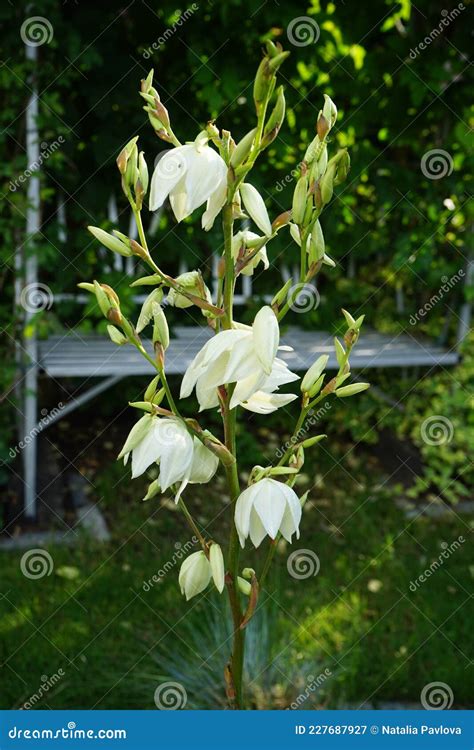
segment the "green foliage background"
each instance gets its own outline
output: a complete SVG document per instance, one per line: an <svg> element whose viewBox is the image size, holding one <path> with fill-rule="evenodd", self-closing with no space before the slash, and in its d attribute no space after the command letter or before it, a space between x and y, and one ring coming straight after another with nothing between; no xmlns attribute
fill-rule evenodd
<svg viewBox="0 0 474 750"><path fill-rule="evenodd" d="M323 218L329 254L338 260L338 269L325 274L320 283L321 305L308 319L312 327L334 327L342 304L354 313L365 312L368 325L395 335L405 329L454 344L460 303L466 291L459 284L412 330L408 319L441 287L442 279L466 267L469 187L468 148L472 108L469 104L469 9L463 10L424 51L413 52L443 17L443 3L422 0L412 9L409 1L359 2L266 3L258 9L248 0L200 3L183 24L175 25L186 9L168 1L119 5L115 2L79 3L44 0L37 5L23 1L1 6L2 44L0 82L3 92L0 176L2 195L1 225L0 322L5 366L0 375L6 405L13 402L13 339L21 333L21 320L13 306L13 250L24 240L25 188L12 191L9 183L26 169L24 109L30 92L30 79L34 73L40 94L39 132L42 142L52 143L62 136L65 143L48 159L42 173L42 229L35 245L41 267L41 278L55 293L74 292L77 281L98 276L126 293L127 282L122 271L114 269L85 231L86 224L107 225L106 205L112 191L117 195L121 229L127 232L129 213L120 195L115 158L123 144L137 132L150 165L163 146L150 129L137 93L140 79L154 66L155 80L180 139L191 140L210 116L238 140L253 124L251 83L265 38L277 40L293 53L282 70L288 106L286 122L255 177L273 216L290 206L293 184L291 176L313 134L324 92L334 98L340 111L333 147L349 146L353 170ZM209 273L209 254L219 245L218 230L203 236L194 220L178 227L166 212L154 237L154 252L177 268L181 258ZM55 32L51 42L38 48L39 62L34 71L25 59L20 31L24 18L37 14L49 19ZM42 333L78 324L86 331L91 325L92 301L86 309L67 302L39 315L36 321ZM439 180L426 179L419 166L424 154L435 147L447 151L453 159L453 172ZM305 14L319 24L318 42L298 47L287 39L288 23ZM57 211L59 194L66 200L67 240L62 242ZM283 235L275 252L291 265L295 251ZM461 392L450 405L461 417L468 405ZM412 406L415 422L419 402L426 406L422 380ZM12 425L12 411L3 409L4 435ZM256 276L256 291L266 291L263 275ZM430 377L426 380L426 396L434 395ZM384 385L395 389L391 372ZM436 401L439 414L448 407Z"/></svg>

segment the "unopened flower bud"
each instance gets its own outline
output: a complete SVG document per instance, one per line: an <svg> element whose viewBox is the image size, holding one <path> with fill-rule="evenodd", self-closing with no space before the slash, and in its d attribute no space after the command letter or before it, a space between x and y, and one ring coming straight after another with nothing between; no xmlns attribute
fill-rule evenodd
<svg viewBox="0 0 474 750"><path fill-rule="evenodd" d="M306 210L308 187L308 179L306 175L302 175L299 179L294 190L292 208L292 214L293 220L297 225L301 225L303 222Z"/></svg>
<svg viewBox="0 0 474 750"><path fill-rule="evenodd" d="M328 95L324 95L324 100L325 100L322 112L324 117L328 122L331 129L336 122L337 116L337 109L334 103Z"/></svg>
<svg viewBox="0 0 474 750"><path fill-rule="evenodd" d="M277 135L279 131L285 115L285 111L286 103L285 105L284 86L279 86L277 93L277 99L273 110L265 126L264 133L264 137L262 143L265 146L272 142Z"/></svg>
<svg viewBox="0 0 474 750"><path fill-rule="evenodd" d="M320 141L324 140L330 129L330 125L329 122L323 114L321 113L318 118L317 123L317 134Z"/></svg>
<svg viewBox="0 0 474 750"><path fill-rule="evenodd" d="M127 257L129 257L133 255L130 244L130 242L127 237L127 243L117 237L97 227L89 226L88 227L89 232L103 245L108 249L121 255Z"/></svg>
<svg viewBox="0 0 474 750"><path fill-rule="evenodd" d="M163 292L161 288L156 288L147 296L142 306L136 326L137 333L141 333L146 326L150 323L154 315L154 304L160 304L163 298Z"/></svg>
<svg viewBox="0 0 474 750"><path fill-rule="evenodd" d="M156 393L160 379L160 375L158 374L152 379L144 393L144 401L150 401Z"/></svg>
<svg viewBox="0 0 474 750"><path fill-rule="evenodd" d="M154 323L152 340L154 345L159 344L165 351L168 347L170 341L169 336L169 330L165 315L160 304L154 302L152 306Z"/></svg>
<svg viewBox="0 0 474 750"><path fill-rule="evenodd" d="M322 440L327 437L326 433L321 435L315 436L302 441L301 446L304 448L309 448L318 443Z"/></svg>
<svg viewBox="0 0 474 750"><path fill-rule="evenodd" d="M215 543L212 543L209 549L209 560L213 581L220 594L223 591L225 582L225 570L223 554L220 545Z"/></svg>
<svg viewBox="0 0 474 750"><path fill-rule="evenodd" d="M231 166L235 169L243 163L249 154L253 143L257 128L254 128L245 135L237 145L232 153L230 161Z"/></svg>
<svg viewBox="0 0 474 750"><path fill-rule="evenodd" d="M346 397L351 396L364 391L370 387L370 383L359 382L361 383L355 383L339 388L335 392L336 396L341 397Z"/></svg>
<svg viewBox="0 0 474 750"><path fill-rule="evenodd" d="M126 344L128 341L127 337L118 329L112 325L107 325L107 331L112 342L120 346Z"/></svg>
<svg viewBox="0 0 474 750"><path fill-rule="evenodd" d="M294 284L294 279L290 277L281 289L276 293L271 302L271 306L279 306L286 301L289 291Z"/></svg>
<svg viewBox="0 0 474 750"><path fill-rule="evenodd" d="M309 264L319 262L324 257L325 251L325 242L321 226L319 220L316 220L311 233L309 248Z"/></svg>
<svg viewBox="0 0 474 750"><path fill-rule="evenodd" d="M301 392L309 392L314 385L320 377L327 365L329 359L329 355L321 355L313 364L308 370L303 378L301 385Z"/></svg>
<svg viewBox="0 0 474 750"><path fill-rule="evenodd" d="M238 589L246 596L250 596L252 589L251 585L248 581L243 578L239 576L237 577L237 581Z"/></svg>
<svg viewBox="0 0 474 750"><path fill-rule="evenodd" d="M127 170L128 163L132 155L137 149L136 144L139 136L136 136L127 143L120 153L116 160L119 171L124 176Z"/></svg>
<svg viewBox="0 0 474 750"><path fill-rule="evenodd" d="M144 195L146 195L148 188L149 180L148 169L144 155L144 152L140 152L138 160L138 174Z"/></svg>

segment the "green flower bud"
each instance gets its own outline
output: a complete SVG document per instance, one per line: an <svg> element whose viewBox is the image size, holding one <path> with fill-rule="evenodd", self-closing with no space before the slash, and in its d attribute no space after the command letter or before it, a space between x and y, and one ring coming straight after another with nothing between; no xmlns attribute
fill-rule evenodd
<svg viewBox="0 0 474 750"><path fill-rule="evenodd" d="M325 251L325 242L321 226L319 220L316 220L311 233L309 248L309 262L314 263L320 261L324 257Z"/></svg>
<svg viewBox="0 0 474 750"><path fill-rule="evenodd" d="M237 583L238 587L242 594L246 596L250 596L252 589L251 584L243 578L239 576L237 578Z"/></svg>
<svg viewBox="0 0 474 750"><path fill-rule="evenodd" d="M323 439L327 437L326 433L321 435L315 436L307 439L302 442L301 445L304 448L309 448L323 440Z"/></svg>
<svg viewBox="0 0 474 750"><path fill-rule="evenodd" d="M165 315L161 306L157 303L153 303L153 314L154 324L152 341L154 345L159 343L164 351L167 349L170 341L169 336L169 330Z"/></svg>
<svg viewBox="0 0 474 750"><path fill-rule="evenodd" d="M346 352L344 348L336 336L334 340L334 341L336 356L337 361L340 367L344 364L346 356Z"/></svg>
<svg viewBox="0 0 474 750"><path fill-rule="evenodd" d="M144 152L140 152L138 160L138 172L139 178L143 191L143 195L146 195L148 188L149 181L148 168L144 156Z"/></svg>
<svg viewBox="0 0 474 750"><path fill-rule="evenodd" d="M154 305L161 303L163 296L163 292L161 288L158 288L153 290L147 297L144 302L141 309L137 323L136 328L137 333L141 333L144 328L151 322L154 314Z"/></svg>
<svg viewBox="0 0 474 750"><path fill-rule="evenodd" d="M120 346L126 344L128 341L127 337L118 329L112 325L107 325L107 331L112 342Z"/></svg>
<svg viewBox="0 0 474 750"><path fill-rule="evenodd" d="M130 247L130 242L127 237L128 244L117 237L97 227L89 226L88 227L89 232L103 245L108 249L121 255L127 257L129 257L133 255L132 251Z"/></svg>
<svg viewBox="0 0 474 750"><path fill-rule="evenodd" d="M265 126L264 133L263 143L265 146L272 142L278 133L284 119L286 106L284 92L284 86L279 86L277 93L277 99L273 110Z"/></svg>
<svg viewBox="0 0 474 750"><path fill-rule="evenodd" d="M298 225L302 225L304 218L306 209L308 188L308 179L306 175L304 175L299 178L294 191L292 207L293 220Z"/></svg>
<svg viewBox="0 0 474 750"><path fill-rule="evenodd" d="M324 95L324 100L325 100L322 112L323 115L328 122L331 129L336 122L337 116L337 109L334 103L328 95Z"/></svg>
<svg viewBox="0 0 474 750"><path fill-rule="evenodd" d="M232 153L230 161L231 166L235 169L243 163L249 154L253 143L257 128L254 128L245 135L237 145Z"/></svg>
<svg viewBox="0 0 474 750"><path fill-rule="evenodd" d="M152 379L147 388L144 394L144 401L151 401L155 394L159 384L160 380L160 375L158 374Z"/></svg>
<svg viewBox="0 0 474 750"><path fill-rule="evenodd" d="M339 388L335 392L336 396L341 397L348 397L364 391L370 387L369 383L359 382L361 383L355 383Z"/></svg>
<svg viewBox="0 0 474 750"><path fill-rule="evenodd" d="M329 359L329 355L321 355L308 370L303 378L301 385L301 392L309 392L310 390L318 380L326 367Z"/></svg>
<svg viewBox="0 0 474 750"><path fill-rule="evenodd" d="M126 174L128 163L133 153L137 151L136 142L137 144L138 136L136 136L130 140L122 150L117 158L117 165L121 174L124 175Z"/></svg>

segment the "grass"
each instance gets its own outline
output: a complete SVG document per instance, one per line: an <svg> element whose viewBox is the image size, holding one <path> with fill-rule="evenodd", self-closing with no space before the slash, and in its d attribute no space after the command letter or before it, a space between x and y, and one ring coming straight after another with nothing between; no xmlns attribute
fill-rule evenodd
<svg viewBox="0 0 474 750"><path fill-rule="evenodd" d="M252 707L283 707L300 695L308 678L328 667L332 674L302 707L322 705L334 708L348 702L399 700L418 702L423 685L436 681L446 682L454 692L455 705L469 705L469 653L472 640L472 604L467 541L454 551L433 576L413 592L409 585L442 553L444 544L469 535L470 519L456 514L438 519L423 517L408 521L395 504L396 489L389 484L381 466L365 451L347 452L349 446L340 443L336 456L321 447L306 464L301 487L313 486L304 514L301 539L291 548L280 544L266 597L271 604L270 624L259 612L250 635L254 644L247 666ZM54 563L52 574L33 581L20 572L21 551L1 553L0 634L2 672L0 708L20 707L34 695L35 708L154 708L154 690L162 679L179 679L189 690L189 706L221 707L221 667L226 657L225 646L207 663L211 644L225 639L217 594L207 593L186 604L178 591L179 546L189 542L190 533L169 498L140 503L144 483L127 481L125 469L109 460L117 449L112 436L109 455L101 456L101 468L83 468L95 485L94 498L99 500L112 532L112 541L101 546L85 539L73 547L48 548ZM186 493L200 524L220 541L227 500L222 478L211 493L207 486ZM318 555L321 569L317 575L298 581L287 573L287 557L292 549L310 549ZM265 430L255 435L268 452L281 438ZM172 568L158 583L143 587L170 560ZM245 563L260 568L262 555L248 550ZM61 669L59 680L47 691L39 687ZM253 443L246 432L249 453Z"/></svg>

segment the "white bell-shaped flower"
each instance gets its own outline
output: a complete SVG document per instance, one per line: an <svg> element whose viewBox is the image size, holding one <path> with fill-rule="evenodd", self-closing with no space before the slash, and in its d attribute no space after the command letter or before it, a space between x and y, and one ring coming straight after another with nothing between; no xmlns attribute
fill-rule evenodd
<svg viewBox="0 0 474 750"><path fill-rule="evenodd" d="M235 522L241 546L244 547L246 538L250 538L255 547L259 546L266 535L274 540L279 532L290 543L294 533L299 539L299 526L302 513L300 501L294 490L287 485L267 477L253 484L241 493L236 503L235 512Z"/></svg>
<svg viewBox="0 0 474 750"><path fill-rule="evenodd" d="M181 592L188 600L197 595L206 589L211 579L211 566L204 552L201 550L192 554L184 560L181 566L179 574L179 583Z"/></svg>
<svg viewBox="0 0 474 750"><path fill-rule="evenodd" d="M210 229L226 198L227 170L226 164L219 154L207 144L207 134L200 134L193 143L171 149L162 156L156 166L152 176L149 201L150 210L154 211L161 207L168 196L173 211L178 222L189 216L198 207L207 202L205 228Z"/></svg>
<svg viewBox="0 0 474 750"><path fill-rule="evenodd" d="M234 261L243 260L255 251L248 245L250 241L263 239L250 230L243 230L238 232L233 238L232 243L232 253ZM264 269L267 270L269 266L269 262L267 254L266 246L264 244L239 273L245 275L253 275L256 266L261 262L263 262Z"/></svg>
<svg viewBox="0 0 474 750"><path fill-rule="evenodd" d="M236 383L230 402L230 409L240 404L251 410L265 413L269 409L252 408L252 397L262 392L268 394L278 389L280 385L297 380L298 376L290 371L285 363L276 357L279 346L279 331L278 322L273 311L269 306L265 306L257 313L252 327L244 326L221 332L208 341L196 356L184 375L181 387L181 398L189 396L195 387L201 410L218 406L217 386ZM284 396L285 404L294 399L290 396ZM277 399L274 403L274 409L280 405Z"/></svg>
<svg viewBox="0 0 474 750"><path fill-rule="evenodd" d="M173 417L160 418L146 413L133 427L119 455L127 463L129 454L132 453L132 479L140 476L155 462L159 464L160 470L157 481L163 493L173 484L180 484L176 497L176 503L188 483L206 483L211 479L218 467L218 458L196 438L193 439L180 419Z"/></svg>

